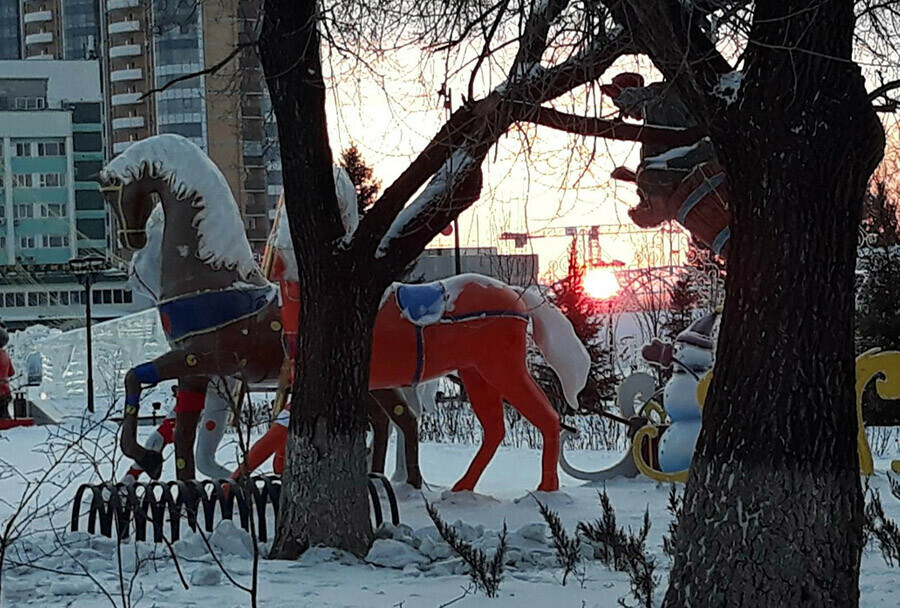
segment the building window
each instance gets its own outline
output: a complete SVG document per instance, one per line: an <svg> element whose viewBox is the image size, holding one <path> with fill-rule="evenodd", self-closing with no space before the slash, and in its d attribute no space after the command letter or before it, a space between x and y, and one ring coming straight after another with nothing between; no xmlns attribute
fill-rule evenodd
<svg viewBox="0 0 900 608"><path fill-rule="evenodd" d="M44 98L38 97L20 97L15 99L15 108L18 110L33 110L44 109L46 106L46 102Z"/></svg>
<svg viewBox="0 0 900 608"><path fill-rule="evenodd" d="M71 304L75 305L76 304L84 304L82 296L83 292L79 291L69 291L70 300Z"/></svg>
<svg viewBox="0 0 900 608"><path fill-rule="evenodd" d="M34 206L31 204L20 204L22 203L14 205L14 219L34 218Z"/></svg>
<svg viewBox="0 0 900 608"><path fill-rule="evenodd" d="M37 145L37 156L57 157L66 155L65 144L64 142L39 142Z"/></svg>
<svg viewBox="0 0 900 608"><path fill-rule="evenodd" d="M16 294L10 293L6 293L8 294L4 294L4 303L6 308L11 308L16 306L15 297Z"/></svg>
<svg viewBox="0 0 900 608"><path fill-rule="evenodd" d="M100 133L92 132L86 132L82 133L73 133L73 150L76 152L102 151L102 136Z"/></svg>
<svg viewBox="0 0 900 608"><path fill-rule="evenodd" d="M81 219L77 221L77 229L86 239L97 240L102 240L105 238L106 232L105 220L97 218L89 218L87 219Z"/></svg>
<svg viewBox="0 0 900 608"><path fill-rule="evenodd" d="M15 155L18 157L31 157L31 142L20 142L16 144L16 151Z"/></svg>
<svg viewBox="0 0 900 608"><path fill-rule="evenodd" d="M27 297L28 295L28 306L31 307L36 307L38 304L38 300L37 295L39 295L35 292L28 292Z"/></svg>
<svg viewBox="0 0 900 608"><path fill-rule="evenodd" d="M0 249L5 249L7 244L7 237L5 236L0 236Z"/></svg>
<svg viewBox="0 0 900 608"><path fill-rule="evenodd" d="M105 201L101 193L97 190L75 190L75 204L77 210L103 210L105 207Z"/></svg>
<svg viewBox="0 0 900 608"><path fill-rule="evenodd" d="M34 235L30 235L26 236L19 236L19 247L23 249L31 249L35 248L36 240Z"/></svg>
<svg viewBox="0 0 900 608"><path fill-rule="evenodd" d="M58 173L48 173L40 175L39 183L40 187L61 187L65 186L65 175Z"/></svg>
<svg viewBox="0 0 900 608"><path fill-rule="evenodd" d="M40 218L49 218L66 217L66 207L64 204L56 203L43 203L39 205L40 209Z"/></svg>
<svg viewBox="0 0 900 608"><path fill-rule="evenodd" d="M42 235L42 247L49 248L61 248L69 246L69 236L51 235Z"/></svg>
<svg viewBox="0 0 900 608"><path fill-rule="evenodd" d="M60 305L67 306L69 305L69 292L67 291L63 291L59 293L59 295L58 300Z"/></svg>
<svg viewBox="0 0 900 608"><path fill-rule="evenodd" d="M18 188L33 187L33 177L30 173L28 174L14 174L13 177L14 178L13 185L14 188Z"/></svg>

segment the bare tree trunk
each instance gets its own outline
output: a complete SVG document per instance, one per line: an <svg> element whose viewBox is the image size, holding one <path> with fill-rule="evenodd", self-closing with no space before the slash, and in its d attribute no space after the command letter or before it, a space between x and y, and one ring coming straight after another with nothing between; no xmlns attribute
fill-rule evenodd
<svg viewBox="0 0 900 608"><path fill-rule="evenodd" d="M373 539L368 507L365 444L366 408L364 397L367 390L372 331L380 295L388 280L378 282L370 264L356 260L357 252L336 247L344 232L335 195L325 111L325 92L317 32L315 0L266 0L263 30L258 45L278 123L285 187L285 203L299 270L301 305L292 412L278 528L270 556L293 559L312 545L323 544L364 555Z"/></svg>
<svg viewBox="0 0 900 608"><path fill-rule="evenodd" d="M725 161L735 204L728 266L727 299L718 345L715 377L704 412L703 428L693 462L676 539L676 558L664 607L689 606L857 606L859 601L858 578L862 546L863 501L860 488L854 406L854 279L857 227L866 184L883 151L883 131L867 99L861 74L851 59L853 21L852 2L836 0L815 3L781 0L757 2L740 101L729 108L730 132L714 134Z"/></svg>
<svg viewBox="0 0 900 608"><path fill-rule="evenodd" d="M293 558L310 546L321 544L341 548L359 555L366 554L373 538L369 514L367 487L367 461L365 447L366 411L364 397L368 381L368 370L374 312L353 296L354 286L347 289L330 281L317 288L315 297L303 299L303 321L300 328L290 433L286 453L286 463L277 534L272 550L272 557Z"/></svg>

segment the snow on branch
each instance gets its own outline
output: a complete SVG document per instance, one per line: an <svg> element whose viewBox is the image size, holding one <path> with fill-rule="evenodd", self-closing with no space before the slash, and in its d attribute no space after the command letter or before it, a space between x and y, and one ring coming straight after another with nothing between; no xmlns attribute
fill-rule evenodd
<svg viewBox="0 0 900 608"><path fill-rule="evenodd" d="M375 254L376 259L386 255L393 241L412 233L414 226L426 223L429 215L436 215L436 210L451 204L451 195L477 163L476 159L464 149L457 149L445 162L420 194L398 214L381 240ZM444 227L439 225L436 230Z"/></svg>
<svg viewBox="0 0 900 608"><path fill-rule="evenodd" d="M612 120L571 114L544 107L533 107L517 104L521 110L517 111L519 121L529 122L579 135L654 144L677 145L685 145L697 142L701 136L697 128L680 128L661 126L651 126L626 123L619 120Z"/></svg>

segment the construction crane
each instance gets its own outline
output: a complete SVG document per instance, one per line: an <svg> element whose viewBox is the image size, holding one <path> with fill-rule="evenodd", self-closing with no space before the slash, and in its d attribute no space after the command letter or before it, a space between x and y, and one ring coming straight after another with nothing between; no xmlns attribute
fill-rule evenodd
<svg viewBox="0 0 900 608"><path fill-rule="evenodd" d="M649 230L621 224L601 224L587 226L547 227L531 232L502 232L498 239L512 242L516 248L526 247L530 240L538 238L552 238L567 237L580 240L581 251L586 254L582 256L590 267L609 266L623 266L622 261L604 262L601 257L600 236L638 235L658 234L660 229ZM677 257L677 252L670 241L669 249L669 258ZM670 240L672 235L681 232L674 228L662 228L662 232L670 231Z"/></svg>

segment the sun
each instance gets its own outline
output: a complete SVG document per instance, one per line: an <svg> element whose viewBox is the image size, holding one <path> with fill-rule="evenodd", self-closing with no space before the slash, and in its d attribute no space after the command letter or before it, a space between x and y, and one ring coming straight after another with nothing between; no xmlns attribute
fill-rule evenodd
<svg viewBox="0 0 900 608"><path fill-rule="evenodd" d="M604 300L609 299L617 295L619 291L619 286L617 277L613 269L600 267L601 268L591 268L586 270L583 283L585 292L592 298L599 300Z"/></svg>

